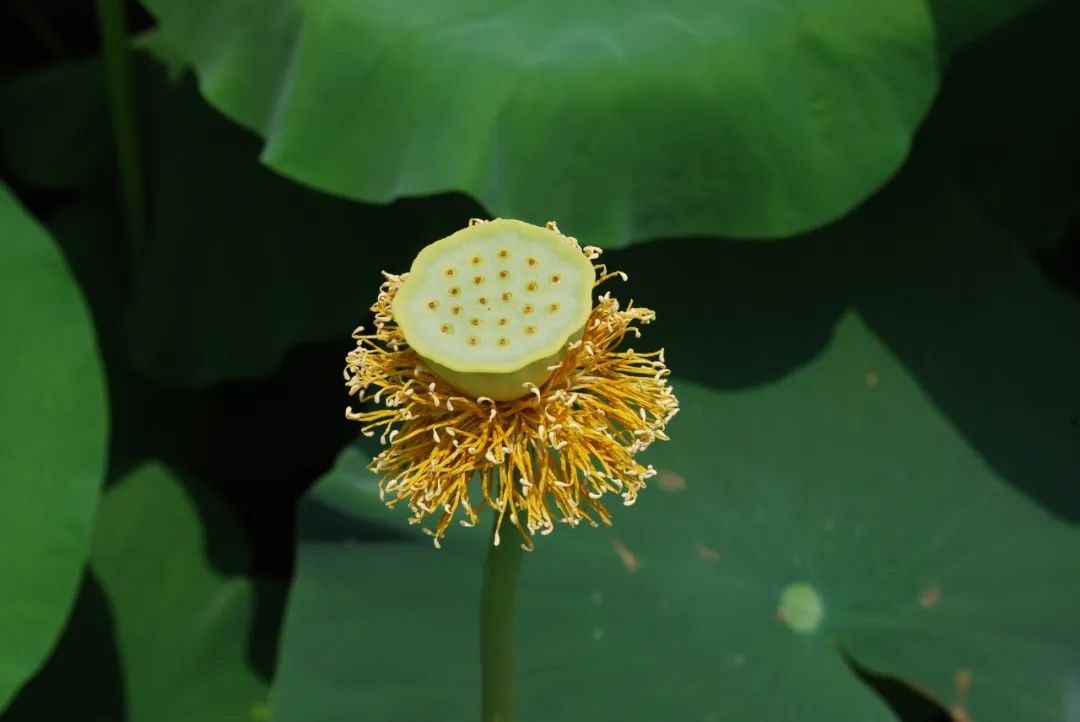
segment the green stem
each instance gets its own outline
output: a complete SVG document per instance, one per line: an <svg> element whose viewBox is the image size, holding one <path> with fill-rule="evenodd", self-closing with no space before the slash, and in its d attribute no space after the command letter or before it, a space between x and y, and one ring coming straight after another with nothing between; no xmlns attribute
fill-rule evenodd
<svg viewBox="0 0 1080 722"><path fill-rule="evenodd" d="M113 132L126 234L133 263L137 261L143 247L145 235L145 204L141 141L137 120L132 58L127 29L123 0L97 0L97 11L113 126Z"/></svg>
<svg viewBox="0 0 1080 722"><path fill-rule="evenodd" d="M514 656L514 626L516 587L524 553L520 533L512 526L508 524L503 526L501 544L490 546L484 568L481 607L482 699L482 722L514 722L515 661Z"/></svg>

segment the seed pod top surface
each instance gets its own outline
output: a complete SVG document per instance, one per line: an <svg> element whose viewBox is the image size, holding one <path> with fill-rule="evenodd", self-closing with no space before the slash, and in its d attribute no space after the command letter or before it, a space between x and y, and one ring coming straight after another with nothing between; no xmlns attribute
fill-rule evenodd
<svg viewBox="0 0 1080 722"><path fill-rule="evenodd" d="M591 295L596 275L591 263L574 241L553 230L510 219L499 219L475 224L427 246L418 255L393 303L394 317L411 348L465 391L476 391L473 375L491 376L520 374L530 368L530 373L514 379L514 396L524 392L522 382L542 383L547 374L535 380L537 365L559 359L568 341L580 334L592 308ZM506 392L496 388L498 395L505 396Z"/></svg>

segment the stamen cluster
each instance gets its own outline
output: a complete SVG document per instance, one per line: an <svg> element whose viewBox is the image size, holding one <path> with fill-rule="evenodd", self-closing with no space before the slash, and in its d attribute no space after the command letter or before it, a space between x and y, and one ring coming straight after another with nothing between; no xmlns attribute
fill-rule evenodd
<svg viewBox="0 0 1080 722"><path fill-rule="evenodd" d="M540 386L527 384L528 393L510 402L464 396L430 371L410 347L393 318L392 303L406 276L387 274L374 307L375 333L356 330L357 347L347 355L344 377L350 394L377 407L370 410L346 410L346 417L361 423L364 436L377 436L386 448L372 460L371 469L381 475L380 496L391 507L404 501L412 512L410 523L421 524L429 517L438 517L432 528L424 528L437 545L460 510L462 525L474 526L485 506L497 510L495 545L505 518L518 528L530 550L534 533L549 534L557 521L575 527L581 522L611 524L611 517L602 500L607 493L618 494L629 507L656 470L634 458L657 439L668 440L664 429L679 407L668 381L663 349L648 353L619 349L628 335L640 337L639 327L655 319L653 311L629 304L624 308L607 292L598 298L580 339L569 344L564 361L551 367L552 375ZM598 284L618 275L597 264ZM582 252L595 261L600 250L587 246Z"/></svg>

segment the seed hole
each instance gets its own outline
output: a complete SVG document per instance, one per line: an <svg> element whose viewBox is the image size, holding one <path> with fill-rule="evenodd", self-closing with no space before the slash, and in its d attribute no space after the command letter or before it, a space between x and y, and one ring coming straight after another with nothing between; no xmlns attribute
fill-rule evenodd
<svg viewBox="0 0 1080 722"><path fill-rule="evenodd" d="M558 303L551 303L548 307L548 312L554 314L559 311L560 307Z"/></svg>
<svg viewBox="0 0 1080 722"><path fill-rule="evenodd" d="M442 324L440 328L441 333L448 335L453 333L453 327L449 324Z"/></svg>
<svg viewBox="0 0 1080 722"><path fill-rule="evenodd" d="M559 274L555 274L551 276L550 280L552 284L559 284L562 280L560 275Z"/></svg>
<svg viewBox="0 0 1080 722"><path fill-rule="evenodd" d="M526 304L523 308L523 312L528 315L529 314L533 313L534 309L534 307L530 304Z"/></svg>
<svg viewBox="0 0 1080 722"><path fill-rule="evenodd" d="M456 269L452 267L445 268L444 275L450 279L456 275Z"/></svg>
<svg viewBox="0 0 1080 722"><path fill-rule="evenodd" d="M525 327L525 332L527 335L531 335L535 334L536 330L537 330L535 325L529 325Z"/></svg>
<svg viewBox="0 0 1080 722"><path fill-rule="evenodd" d="M509 344L509 339L505 337L500 337L498 340L498 345L501 346L505 346Z"/></svg>
<svg viewBox="0 0 1080 722"><path fill-rule="evenodd" d="M485 297L481 297L477 299L477 303L480 305L487 305L488 301Z"/></svg>
<svg viewBox="0 0 1080 722"><path fill-rule="evenodd" d="M532 257L528 257L527 262L528 266L532 267L537 265L537 259Z"/></svg>
<svg viewBox="0 0 1080 722"><path fill-rule="evenodd" d="M531 281L526 284L526 289L531 292L538 290L538 285L535 281Z"/></svg>
<svg viewBox="0 0 1080 722"><path fill-rule="evenodd" d="M449 292L451 296L458 296L460 293L460 288L456 286L449 288Z"/></svg>
<svg viewBox="0 0 1080 722"><path fill-rule="evenodd" d="M508 270L504 269L498 272L498 274L499 278L504 280L508 278L510 274Z"/></svg>
<svg viewBox="0 0 1080 722"><path fill-rule="evenodd" d="M512 298L512 293L508 291L507 292L502 293L501 298L504 302L509 302Z"/></svg>
<svg viewBox="0 0 1080 722"><path fill-rule="evenodd" d="M470 336L467 340L468 345L472 346L476 346L479 342L479 338L475 336Z"/></svg>
<svg viewBox="0 0 1080 722"><path fill-rule="evenodd" d="M436 300L432 299L433 300L429 300L427 304L427 308L431 310L436 310L438 307L438 303Z"/></svg>

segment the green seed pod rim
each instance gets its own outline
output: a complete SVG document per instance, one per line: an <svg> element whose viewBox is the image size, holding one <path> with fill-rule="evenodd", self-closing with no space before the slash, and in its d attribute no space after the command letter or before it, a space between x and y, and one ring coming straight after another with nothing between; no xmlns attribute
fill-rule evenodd
<svg viewBox="0 0 1080 722"><path fill-rule="evenodd" d="M497 218L490 221L474 224L430 244L420 251L413 261L410 271L393 301L394 318L410 346L423 358L452 371L463 374L512 374L543 359L559 356L572 339L579 336L592 310L592 292L595 282L595 271L591 262L574 240L551 228L541 227L517 220ZM467 249L471 243L504 233L514 244L515 251L520 250L522 241L539 243L567 263L565 285L560 290L560 295L574 305L557 333L553 333L549 342L535 347L528 355L489 354L485 360L460 363L446 356L446 349L429 341L407 308L417 301L417 295L439 283L439 260L449 251Z"/></svg>

